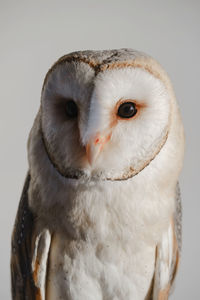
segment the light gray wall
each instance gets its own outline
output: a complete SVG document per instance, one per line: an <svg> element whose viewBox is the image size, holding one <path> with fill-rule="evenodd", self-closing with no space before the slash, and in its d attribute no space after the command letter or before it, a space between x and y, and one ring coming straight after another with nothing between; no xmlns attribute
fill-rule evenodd
<svg viewBox="0 0 200 300"><path fill-rule="evenodd" d="M200 226L199 211L200 207L198 193L200 158L199 126L200 92L200 65L199 61L200 51L200 0L137 1L129 0L119 1L115 0L55 1L45 0L35 1L7 1L0 1L0 42L1 46L0 65L0 102L0 137L1 141L0 170L1 181L0 196L1 201L0 220L0 251L0 299L10 299L9 274L10 236L27 168L26 141L39 105L42 82L46 72L53 62L62 55L71 51L85 49L103 49L127 47L138 49L148 53L160 61L171 77L180 106L185 127L187 144L184 169L182 173L181 182L184 212L183 233L183 249L181 266L174 294L171 299L178 300L199 299L200 264L199 259L200 253L199 230Z"/></svg>

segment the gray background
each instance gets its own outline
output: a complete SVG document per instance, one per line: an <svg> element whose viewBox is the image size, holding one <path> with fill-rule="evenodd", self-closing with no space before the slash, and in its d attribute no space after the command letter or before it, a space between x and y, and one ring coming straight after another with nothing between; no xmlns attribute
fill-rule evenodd
<svg viewBox="0 0 200 300"><path fill-rule="evenodd" d="M176 300L199 299L200 281L200 267L199 258L200 254L199 229L200 225L199 214L198 188L200 159L199 127L200 67L199 61L200 49L200 1L191 0L185 1L178 0L160 1L102 0L72 1L21 1L0 1L0 41L1 45L0 66L0 124L0 137L1 141L0 150L0 180L1 184L0 193L1 204L0 215L0 299L10 299L9 259L10 255L10 240L12 228L26 172L28 167L27 160L26 146L28 134L39 106L41 88L44 76L51 64L62 55L75 50L88 49L104 49L128 47L144 51L156 58L168 72L172 80L181 110L185 127L187 145L184 168L181 177L181 185L184 211L183 216L183 246L182 259L174 294L171 298Z"/></svg>

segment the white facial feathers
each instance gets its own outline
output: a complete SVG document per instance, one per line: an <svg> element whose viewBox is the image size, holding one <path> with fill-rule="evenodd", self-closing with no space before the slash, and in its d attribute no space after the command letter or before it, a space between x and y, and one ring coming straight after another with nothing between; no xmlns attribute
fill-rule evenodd
<svg viewBox="0 0 200 300"><path fill-rule="evenodd" d="M105 130L111 124L111 113L114 109L118 101L124 99L134 100L140 104L145 106L145 108L141 114L141 119L144 115L149 115L149 120L154 124L158 122L159 126L166 125L168 122L170 107L170 99L164 84L158 79L146 71L139 68L130 68L123 68L108 70L98 74L96 78L90 106L90 117L88 133L94 129L92 128L99 128L101 130ZM121 121L119 126L125 127L126 122ZM136 121L131 119L133 127ZM147 126L151 125L149 122Z"/></svg>
<svg viewBox="0 0 200 300"><path fill-rule="evenodd" d="M92 168L87 164L96 159L92 172L104 174L105 177L112 177L123 176L124 173L128 173L131 167L136 172L149 162L159 149L168 131L169 125L170 98L165 86L161 81L145 70L131 67L111 69L99 73L95 76L94 71L88 64L73 62L58 66L50 76L44 90L42 98L42 105L43 111L42 122L44 137L46 138L50 152L55 153L56 164L62 164L61 169L74 168L83 169ZM138 112L133 118L125 119L117 117L117 108L120 102L125 100L134 102L138 107ZM78 111L78 116L77 120L67 120L65 113L65 104L60 105L58 101L71 99L76 103ZM88 154L88 160L84 159Z"/></svg>

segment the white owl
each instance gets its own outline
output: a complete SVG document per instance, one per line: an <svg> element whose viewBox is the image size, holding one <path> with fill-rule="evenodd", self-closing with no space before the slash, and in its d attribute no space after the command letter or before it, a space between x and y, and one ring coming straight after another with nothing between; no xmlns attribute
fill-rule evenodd
<svg viewBox="0 0 200 300"><path fill-rule="evenodd" d="M179 257L181 238L181 207L179 190L177 184L182 165L184 146L184 137L183 128L175 96L168 76L155 60L143 53L129 49L74 52L59 59L47 73L42 90L41 105L29 137L28 150L29 170L20 202L12 238L12 254L11 263L13 299L84 300L122 300L167 299L176 273Z"/></svg>

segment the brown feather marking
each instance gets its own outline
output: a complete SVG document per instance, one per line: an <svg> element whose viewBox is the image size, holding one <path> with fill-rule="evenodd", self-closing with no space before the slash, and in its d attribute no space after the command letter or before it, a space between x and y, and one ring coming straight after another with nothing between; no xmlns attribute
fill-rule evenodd
<svg viewBox="0 0 200 300"><path fill-rule="evenodd" d="M42 89L43 90L46 83L48 77L56 67L66 62L83 62L87 64L92 68L95 70L96 75L100 72L110 69L129 67L140 68L147 71L148 72L154 76L162 81L168 88L170 87L170 83L168 78L163 70L161 70L161 67L153 58L149 57L138 57L132 60L124 61L116 61L112 62L112 59L110 62L110 57L100 63L99 61L94 59L95 58L86 57L80 53L71 53L63 56L55 62L46 75L44 81Z"/></svg>
<svg viewBox="0 0 200 300"><path fill-rule="evenodd" d="M138 61L140 60L138 59L136 59L132 61L116 62L109 64L105 64L101 66L100 70L103 71L107 70L107 69L124 68L131 67L144 69L145 70L151 74L155 77L159 79L161 79L160 73L155 70L154 70L148 66L146 62L146 64Z"/></svg>
<svg viewBox="0 0 200 300"><path fill-rule="evenodd" d="M41 292L39 288L38 287L36 291L36 295L35 298L36 296L35 300L43 300L41 294Z"/></svg>
<svg viewBox="0 0 200 300"><path fill-rule="evenodd" d="M177 274L178 269L179 265L179 260L180 262L179 255L178 251L177 250L176 257L176 262L174 268L173 275L172 273L171 285L173 283Z"/></svg>
<svg viewBox="0 0 200 300"><path fill-rule="evenodd" d="M165 289L160 291L158 296L158 300L168 300L170 289L171 285L169 283Z"/></svg>
<svg viewBox="0 0 200 300"><path fill-rule="evenodd" d="M37 258L36 257L35 265L34 266L33 277L36 287L37 285L38 279L38 275L40 264Z"/></svg>
<svg viewBox="0 0 200 300"><path fill-rule="evenodd" d="M154 278L155 280L154 276L155 277L154 275L153 278L152 278L150 286L146 296L144 300L153 300L153 297L152 299L153 295L153 294Z"/></svg>

